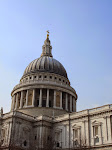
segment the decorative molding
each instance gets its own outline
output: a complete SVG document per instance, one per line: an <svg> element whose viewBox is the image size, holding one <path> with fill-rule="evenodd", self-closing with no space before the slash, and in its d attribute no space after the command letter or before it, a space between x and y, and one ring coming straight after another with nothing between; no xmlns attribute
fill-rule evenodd
<svg viewBox="0 0 112 150"><path fill-rule="evenodd" d="M95 121L92 122L92 126L98 126L102 125L102 122L99 122L95 120Z"/></svg>
<svg viewBox="0 0 112 150"><path fill-rule="evenodd" d="M23 127L23 131L28 132L30 132L32 130L28 127Z"/></svg>
<svg viewBox="0 0 112 150"><path fill-rule="evenodd" d="M72 129L80 129L81 127L82 126L77 126L76 124L72 126Z"/></svg>

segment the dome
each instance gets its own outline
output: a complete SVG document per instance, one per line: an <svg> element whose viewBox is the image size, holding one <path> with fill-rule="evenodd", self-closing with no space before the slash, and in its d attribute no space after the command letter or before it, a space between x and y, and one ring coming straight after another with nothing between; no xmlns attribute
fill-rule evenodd
<svg viewBox="0 0 112 150"><path fill-rule="evenodd" d="M49 36L47 33L47 37L45 41L44 40L44 45L42 46L42 50L43 50L40 58L38 58L31 62L27 67L24 72L23 76L33 73L44 72L52 73L60 75L68 79L66 71L62 64L60 62L53 58L52 53L52 46L50 44Z"/></svg>
<svg viewBox="0 0 112 150"><path fill-rule="evenodd" d="M52 57L48 56L44 56L45 55L41 56L42 57L36 59L29 64L25 70L23 76L24 76L31 73L42 72L54 73L65 77L66 78L67 78L67 74L65 69L61 63Z"/></svg>
<svg viewBox="0 0 112 150"><path fill-rule="evenodd" d="M75 112L76 110L76 105L77 95L74 89L70 86L70 82L67 76L67 72L63 66L60 62L53 58L52 51L52 47L50 43L49 36L47 33L47 37L42 48L42 53L40 57L34 60L27 66L21 79L20 80L19 84L14 87L13 90L11 94L12 98L12 103L11 110L17 110L21 112L26 114L35 116L44 115L50 116L54 113L55 116L65 114L63 113L71 112Z"/></svg>

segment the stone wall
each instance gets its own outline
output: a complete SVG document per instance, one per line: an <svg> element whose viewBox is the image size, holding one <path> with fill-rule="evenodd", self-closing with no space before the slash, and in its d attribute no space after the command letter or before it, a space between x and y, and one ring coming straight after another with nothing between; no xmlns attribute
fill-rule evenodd
<svg viewBox="0 0 112 150"><path fill-rule="evenodd" d="M52 116L50 117L55 116L56 116L68 113L64 110L50 108L44 107L46 108L41 108L37 107L39 108L35 107L30 107L32 108L21 109L17 110L19 111L29 115L35 116L42 115Z"/></svg>

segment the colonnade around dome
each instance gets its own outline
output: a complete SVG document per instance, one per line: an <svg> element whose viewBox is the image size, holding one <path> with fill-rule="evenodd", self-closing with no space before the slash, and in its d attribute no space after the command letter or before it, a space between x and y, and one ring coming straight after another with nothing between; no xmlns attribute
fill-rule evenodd
<svg viewBox="0 0 112 150"><path fill-rule="evenodd" d="M60 91L53 89L37 88L33 89L29 89L18 92L17 93L13 95L12 99L12 103L11 110L15 110L20 109L32 107L45 107L59 109L65 110L71 112L76 112L76 101L75 96L74 98L71 94L61 91Z"/></svg>

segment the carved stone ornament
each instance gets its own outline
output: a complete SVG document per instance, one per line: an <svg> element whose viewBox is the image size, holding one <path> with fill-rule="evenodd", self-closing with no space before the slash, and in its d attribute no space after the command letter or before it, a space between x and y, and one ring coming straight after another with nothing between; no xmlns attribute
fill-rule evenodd
<svg viewBox="0 0 112 150"><path fill-rule="evenodd" d="M81 127L82 126L77 126L76 124L71 127L74 129L80 129Z"/></svg>
<svg viewBox="0 0 112 150"><path fill-rule="evenodd" d="M99 126L103 123L101 122L99 122L95 120L95 121L92 122L92 126Z"/></svg>
<svg viewBox="0 0 112 150"><path fill-rule="evenodd" d="M30 132L30 128L28 127L23 127L23 131L28 132Z"/></svg>

